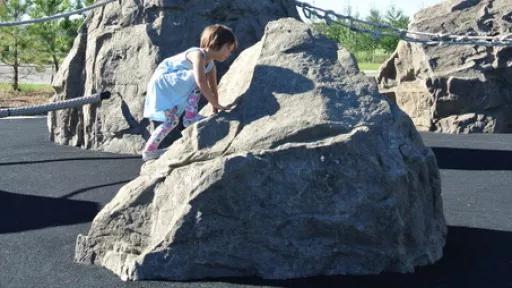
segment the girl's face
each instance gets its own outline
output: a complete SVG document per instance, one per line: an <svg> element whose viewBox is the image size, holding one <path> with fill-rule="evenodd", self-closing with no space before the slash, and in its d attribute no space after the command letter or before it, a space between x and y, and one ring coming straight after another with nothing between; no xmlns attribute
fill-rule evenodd
<svg viewBox="0 0 512 288"><path fill-rule="evenodd" d="M217 60L223 62L221 61L225 61L228 57L229 58L234 49L234 44L224 44L218 52L218 56L219 56Z"/></svg>

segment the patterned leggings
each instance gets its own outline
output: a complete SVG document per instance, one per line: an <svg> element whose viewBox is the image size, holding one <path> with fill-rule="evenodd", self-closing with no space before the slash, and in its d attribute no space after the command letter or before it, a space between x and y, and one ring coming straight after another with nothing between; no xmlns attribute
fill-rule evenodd
<svg viewBox="0 0 512 288"><path fill-rule="evenodd" d="M166 120L156 128L150 137L144 148L144 151L153 151L157 150L159 145L163 140L179 123L179 118L181 114L178 110L177 105L171 109L163 111L166 117ZM198 103L200 98L200 94L197 90L189 95L185 109L184 121L193 122L197 115L198 111Z"/></svg>

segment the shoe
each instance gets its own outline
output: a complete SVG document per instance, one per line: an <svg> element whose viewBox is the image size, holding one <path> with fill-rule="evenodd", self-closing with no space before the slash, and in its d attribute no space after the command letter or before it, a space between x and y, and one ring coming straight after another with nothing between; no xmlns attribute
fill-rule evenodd
<svg viewBox="0 0 512 288"><path fill-rule="evenodd" d="M157 159L158 158L168 150L166 149L156 149L158 150L150 151L143 151L142 154L142 158L144 162L151 160Z"/></svg>
<svg viewBox="0 0 512 288"><path fill-rule="evenodd" d="M207 118L199 114L196 114L194 118L188 119L184 117L183 118L183 125L185 128L188 127L193 124L201 120Z"/></svg>

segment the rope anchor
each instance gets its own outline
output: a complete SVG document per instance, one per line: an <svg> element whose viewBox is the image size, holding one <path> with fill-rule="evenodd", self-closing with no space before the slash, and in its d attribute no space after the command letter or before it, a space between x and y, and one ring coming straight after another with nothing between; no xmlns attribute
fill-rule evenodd
<svg viewBox="0 0 512 288"><path fill-rule="evenodd" d="M11 116L22 116L37 115L48 112L52 111L65 109L70 108L75 108L80 107L87 104L94 104L106 99L110 99L111 93L112 92L106 91L89 96L81 97L44 104L26 107L0 109L0 118L3 118Z"/></svg>

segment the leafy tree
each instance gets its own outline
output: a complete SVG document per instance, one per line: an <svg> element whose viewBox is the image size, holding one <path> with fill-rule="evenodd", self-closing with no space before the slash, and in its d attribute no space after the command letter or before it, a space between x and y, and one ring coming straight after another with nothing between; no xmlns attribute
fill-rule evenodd
<svg viewBox="0 0 512 288"><path fill-rule="evenodd" d="M384 19L384 23L389 25L395 28L402 29L407 29L409 22L409 17L405 16L401 10L391 6L387 11ZM388 36L384 36L380 42L380 46L388 53L391 53L395 50L400 39L398 37Z"/></svg>
<svg viewBox="0 0 512 288"><path fill-rule="evenodd" d="M74 5L75 9L80 9L91 5L95 3L96 0L74 0Z"/></svg>
<svg viewBox="0 0 512 288"><path fill-rule="evenodd" d="M330 25L323 23L316 23L315 26L317 30L321 33L325 35L329 38L343 45L347 49L352 52L361 51L365 51L369 49L371 40L369 36L365 34L351 29L348 26L352 25L349 21L345 21L338 24L334 23Z"/></svg>
<svg viewBox="0 0 512 288"><path fill-rule="evenodd" d="M367 34L367 46L365 50L370 51L372 56L371 62L375 62L375 51L379 48L381 39L377 36L378 34L373 35ZM369 15L367 16L366 21L371 23L374 24L382 24L383 20L379 10L372 8ZM382 29L378 28L375 26L370 26L368 27L364 27L368 29L365 30L368 30L373 31L382 32Z"/></svg>
<svg viewBox="0 0 512 288"><path fill-rule="evenodd" d="M38 53L38 64L51 64L56 72L59 68L60 60L66 55L69 50L72 43L69 39L76 37L76 30L73 36L68 29L76 29L74 26L72 21L66 18L65 20L60 19L29 25L28 30L37 42L39 48ZM28 14L33 18L39 18L53 15L69 11L71 8L71 3L67 0L33 0L32 10Z"/></svg>
<svg viewBox="0 0 512 288"><path fill-rule="evenodd" d="M395 36L383 36L379 33L386 32L390 32L389 29L381 28L371 25L367 25L355 22L351 24L349 20L341 20L340 24L334 24L328 25L318 22L314 24L317 30L325 35L329 38L341 44L347 49L356 55L357 61L370 62L376 63L377 57L387 56L380 54L384 52L387 54L392 53L398 44L399 38ZM392 5L383 16L377 9L371 9L369 15L365 19L366 21L374 24L384 24L389 25L395 28L407 29L409 22L409 18L403 14L403 12ZM347 27L352 25L361 30L376 31L374 34L364 33L355 29L353 30ZM346 14L351 14L351 7L348 5ZM352 17L359 19L357 15Z"/></svg>
<svg viewBox="0 0 512 288"><path fill-rule="evenodd" d="M34 41L27 32L27 28L23 26L9 26L0 28L0 61L13 68L12 89L19 92L19 69L22 64L33 62L35 58L32 49ZM31 4L29 0L8 0L5 4L0 6L0 21L4 22L21 21L26 14Z"/></svg>

